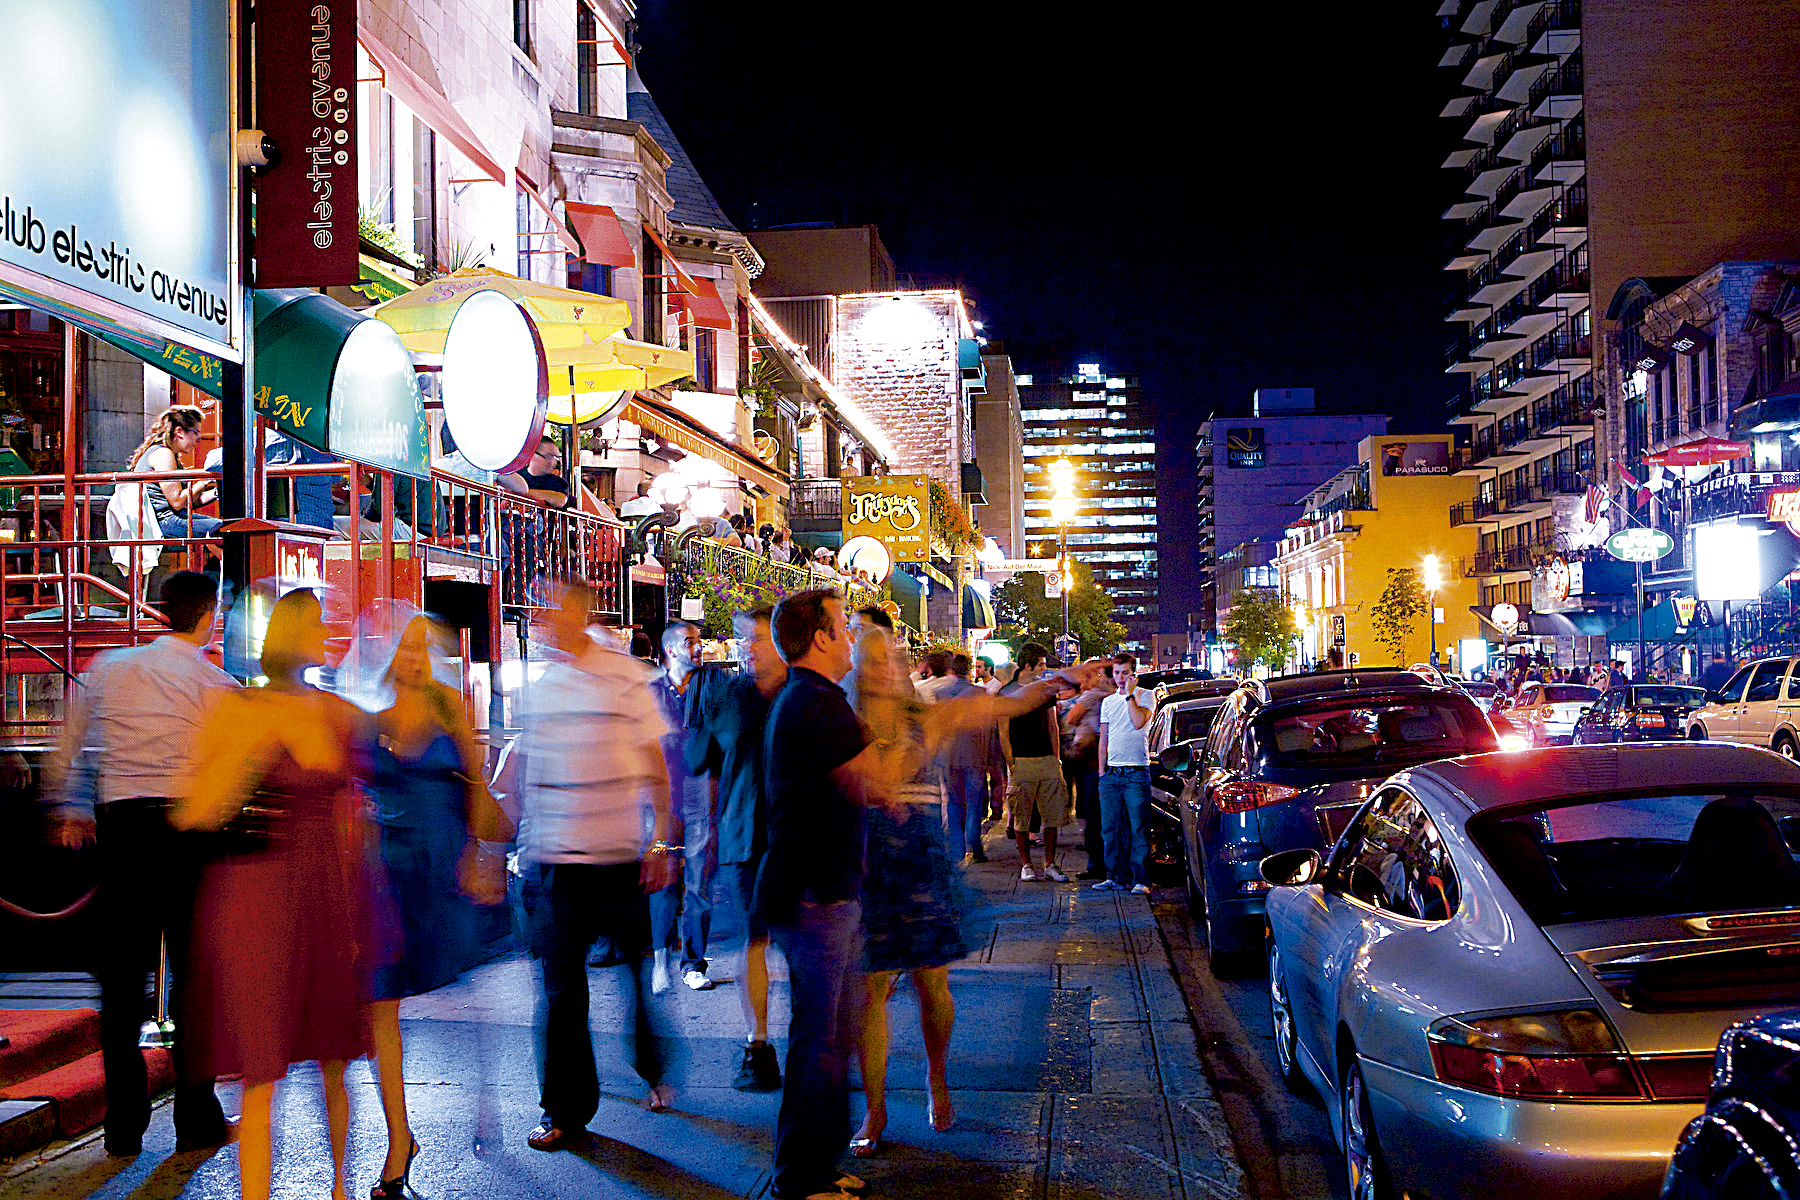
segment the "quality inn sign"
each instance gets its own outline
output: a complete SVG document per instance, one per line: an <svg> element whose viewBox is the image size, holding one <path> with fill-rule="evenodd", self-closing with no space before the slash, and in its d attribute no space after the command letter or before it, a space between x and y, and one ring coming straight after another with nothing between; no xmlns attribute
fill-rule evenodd
<svg viewBox="0 0 1800 1200"><path fill-rule="evenodd" d="M907 476L870 476L846 478L842 482L842 533L846 544L852 537L865 536L875 538L884 544L895 562L921 562L929 560L931 527L929 489L925 475Z"/></svg>

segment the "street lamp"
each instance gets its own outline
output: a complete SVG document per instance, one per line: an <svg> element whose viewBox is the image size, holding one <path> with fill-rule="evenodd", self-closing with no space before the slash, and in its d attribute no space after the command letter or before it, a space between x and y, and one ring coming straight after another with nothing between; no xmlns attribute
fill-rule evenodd
<svg viewBox="0 0 1800 1200"><path fill-rule="evenodd" d="M1067 547L1067 530L1076 513L1076 500L1073 494L1075 467L1064 457L1050 464L1049 471L1055 490L1050 502L1050 514L1059 531L1059 558L1058 569L1062 578L1062 637L1065 644L1069 635L1069 621L1070 591L1073 583Z"/></svg>
<svg viewBox="0 0 1800 1200"><path fill-rule="evenodd" d="M1430 631L1430 664L1435 667L1437 663L1437 651L1435 633L1435 594L1442 583L1439 571L1439 563L1436 554L1428 554L1422 559L1421 570L1421 581L1427 593L1428 603L1428 624Z"/></svg>

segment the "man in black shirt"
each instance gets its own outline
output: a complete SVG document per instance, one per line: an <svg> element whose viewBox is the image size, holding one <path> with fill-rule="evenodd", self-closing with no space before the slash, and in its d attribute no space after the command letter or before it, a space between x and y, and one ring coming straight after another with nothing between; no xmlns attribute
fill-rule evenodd
<svg viewBox="0 0 1800 1200"><path fill-rule="evenodd" d="M1058 830L1068 821L1068 792L1059 757L1060 735L1053 693L1036 709L999 725L1002 751L1006 761L1009 782L1007 796L1021 868L1020 880L1066 882L1068 877L1057 864ZM1028 641L1020 650L1017 675L1001 694L1013 694L1042 679L1049 652L1040 644ZM1029 826L1034 813L1040 816L1045 865L1041 875L1031 862Z"/></svg>
<svg viewBox="0 0 1800 1200"><path fill-rule="evenodd" d="M561 451L554 439L546 434L541 440L528 465L519 471L499 478L501 486L517 493L526 495L554 509L564 509L570 505L571 491L568 480L558 472L561 464Z"/></svg>
<svg viewBox="0 0 1800 1200"><path fill-rule="evenodd" d="M769 806L769 837L752 906L789 963L792 1013L786 1071L775 1139L773 1194L782 1200L840 1197L867 1190L861 1179L839 1173L836 1163L847 1147L851 1131L847 1067L856 1039L855 1018L861 1003L860 894L865 868L865 805L883 802L892 789L900 754L873 744L837 684L850 669L850 641L842 603L835 591L816 589L788 595L774 610L773 639L790 672L769 713L763 765Z"/></svg>
<svg viewBox="0 0 1800 1200"><path fill-rule="evenodd" d="M779 656L770 634L771 609L763 607L732 617L743 670L699 694L698 731L689 742L689 765L696 771L711 771L719 780L717 839L719 873L747 920L744 985L740 990L748 1029L742 1064L733 1086L742 1091L769 1092L781 1087L780 1066L767 1034L768 976L765 954L769 938L767 926L751 909L755 882L768 843L768 806L763 777L764 739L771 703L787 679L787 667Z"/></svg>

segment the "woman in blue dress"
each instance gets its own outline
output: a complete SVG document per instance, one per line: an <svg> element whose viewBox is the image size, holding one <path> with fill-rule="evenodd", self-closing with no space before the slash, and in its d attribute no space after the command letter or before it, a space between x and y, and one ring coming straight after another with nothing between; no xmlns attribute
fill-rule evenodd
<svg viewBox="0 0 1800 1200"><path fill-rule="evenodd" d="M929 1123L934 1131L948 1131L956 1122L947 1079L948 1052L956 1011L948 984L948 966L970 952L961 930L961 890L946 853L935 759L942 740L959 731L990 725L1036 708L1060 682L1048 679L1012 695L992 698L981 692L928 705L914 699L889 634L878 627L862 634L853 650L857 681L856 709L877 742L907 746L909 764L889 806L870 808L867 821L867 866L862 895L863 927L867 965L859 1053L867 1116L850 1144L854 1157L877 1154L886 1124L886 1077L889 1049L887 1002L901 972L910 974L918 999L927 1062Z"/></svg>
<svg viewBox="0 0 1800 1200"><path fill-rule="evenodd" d="M351 658L340 671L340 685L374 716L377 737L367 779L378 833L384 892L373 905L380 918L379 955L370 1008L372 1038L388 1135L387 1157L371 1200L388 1200L402 1196L418 1149L406 1112L399 1019L399 1001L444 987L473 965L477 949L475 904L496 904L503 896L503 863L483 849L480 841L508 835L484 781L484 761L468 724L459 690L433 677L443 660L441 632L430 619L407 606L364 619Z"/></svg>

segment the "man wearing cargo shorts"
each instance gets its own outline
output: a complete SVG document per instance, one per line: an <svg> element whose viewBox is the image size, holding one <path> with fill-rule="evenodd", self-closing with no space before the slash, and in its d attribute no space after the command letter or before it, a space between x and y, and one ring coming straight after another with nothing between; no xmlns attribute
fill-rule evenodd
<svg viewBox="0 0 1800 1200"><path fill-rule="evenodd" d="M1056 863L1058 829L1068 822L1069 796L1059 758L1060 738L1053 692L1040 707L999 725L1000 738L1009 778L1007 797L1021 866L1020 880L1065 882L1069 879ZM1028 641L1020 650L1017 673L1003 693L1016 693L1042 679L1048 655L1043 645ZM1029 829L1033 812L1040 816L1045 865L1041 874L1032 866Z"/></svg>

